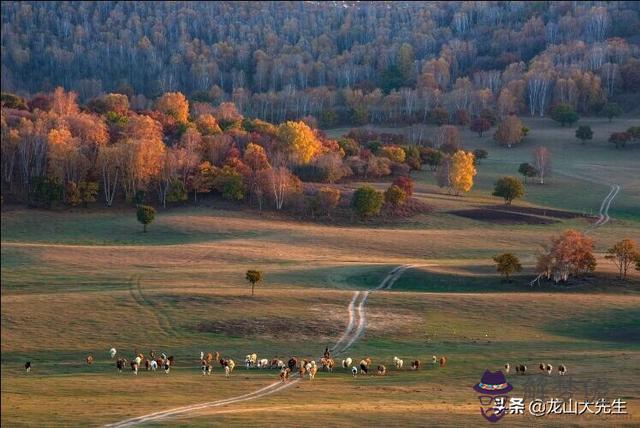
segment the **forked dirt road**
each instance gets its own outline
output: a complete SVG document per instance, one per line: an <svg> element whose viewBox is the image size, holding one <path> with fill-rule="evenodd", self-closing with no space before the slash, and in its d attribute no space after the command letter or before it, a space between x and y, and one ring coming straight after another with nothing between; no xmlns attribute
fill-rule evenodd
<svg viewBox="0 0 640 428"><path fill-rule="evenodd" d="M385 277L377 287L366 291L356 291L348 307L349 319L346 328L332 349L333 354L337 356L349 349L364 333L367 325L365 305L370 293L379 290L389 290L401 275L408 269L414 267L413 265L403 265L395 268ZM278 381L252 392L231 398L179 407L132 418L104 426L112 428L123 428L145 423L162 420L207 408L214 408L255 399L273 394L298 383L301 379L296 378L284 383Z"/></svg>
<svg viewBox="0 0 640 428"><path fill-rule="evenodd" d="M607 223L610 221L610 217L608 213L609 209L614 198L617 196L621 189L621 185L617 185L613 184L615 185L611 185L611 189L609 193L605 198L600 206L598 219L588 230L594 229Z"/></svg>

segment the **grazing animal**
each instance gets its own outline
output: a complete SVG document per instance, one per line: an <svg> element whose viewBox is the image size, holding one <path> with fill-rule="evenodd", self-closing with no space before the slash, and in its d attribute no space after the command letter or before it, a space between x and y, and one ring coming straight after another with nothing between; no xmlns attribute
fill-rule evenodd
<svg viewBox="0 0 640 428"><path fill-rule="evenodd" d="M170 370L171 364L171 362L167 359L164 364L164 370L165 374L168 374Z"/></svg>
<svg viewBox="0 0 640 428"><path fill-rule="evenodd" d="M288 361L287 366L290 370L291 371L295 369L297 367L298 363L298 359L295 357L291 357Z"/></svg>
<svg viewBox="0 0 640 428"><path fill-rule="evenodd" d="M411 369L414 370L418 370L420 368L421 364L420 360L413 360L411 364Z"/></svg>
<svg viewBox="0 0 640 428"><path fill-rule="evenodd" d="M225 372L225 376L228 377L233 370L235 366L235 362L231 359L227 358L228 359L220 359L219 361L221 366L224 368Z"/></svg>
<svg viewBox="0 0 640 428"><path fill-rule="evenodd" d="M561 364L558 367L558 374L562 376L565 375L567 370L565 365Z"/></svg>
<svg viewBox="0 0 640 428"><path fill-rule="evenodd" d="M29 373L31 369L31 363L30 361L26 361L24 366L27 373Z"/></svg>
<svg viewBox="0 0 640 428"><path fill-rule="evenodd" d="M356 377L358 373L358 368L355 366L354 365L351 369L351 370L353 377Z"/></svg>
<svg viewBox="0 0 640 428"><path fill-rule="evenodd" d="M161 356L164 361L165 359L166 361L167 357L166 353L162 353Z"/></svg>
<svg viewBox="0 0 640 428"><path fill-rule="evenodd" d="M386 367L383 365L378 365L377 369L378 375L386 375L387 371Z"/></svg>
<svg viewBox="0 0 640 428"><path fill-rule="evenodd" d="M397 369L402 369L403 365L403 360L398 358L397 356L394 356L393 361L396 368Z"/></svg>
<svg viewBox="0 0 640 428"><path fill-rule="evenodd" d="M148 372L150 370L151 364L149 360L147 359L146 358L144 362L145 366L145 368Z"/></svg>
<svg viewBox="0 0 640 428"><path fill-rule="evenodd" d="M174 356L169 356L169 357L165 359L168 361L171 366L174 366L175 365L175 361Z"/></svg>
<svg viewBox="0 0 640 428"><path fill-rule="evenodd" d="M153 350L152 349L149 353L150 359L156 359L156 352Z"/></svg>
<svg viewBox="0 0 640 428"><path fill-rule="evenodd" d="M117 350L116 349L112 347L109 351L109 353L112 360L115 356L117 352Z"/></svg>
<svg viewBox="0 0 640 428"><path fill-rule="evenodd" d="M159 357L155 360L157 367L163 367L165 362L165 360L163 358Z"/></svg>
<svg viewBox="0 0 640 428"><path fill-rule="evenodd" d="M203 375L211 375L212 369L212 365L205 359L203 359L202 362L202 367Z"/></svg>
<svg viewBox="0 0 640 428"><path fill-rule="evenodd" d="M553 366L551 364L547 364L545 368L548 375L552 375L551 374L553 370Z"/></svg>
<svg viewBox="0 0 640 428"><path fill-rule="evenodd" d="M544 363L540 363L539 366L539 370L544 372L546 369L546 364Z"/></svg>
<svg viewBox="0 0 640 428"><path fill-rule="evenodd" d="M152 371L156 371L156 370L158 366L157 362L155 361L157 360L150 360L150 367Z"/></svg>
<svg viewBox="0 0 640 428"><path fill-rule="evenodd" d="M440 368L445 367L445 364L446 366L448 360L446 356L444 356L440 358L439 362Z"/></svg>
<svg viewBox="0 0 640 428"><path fill-rule="evenodd" d="M245 364L247 369L256 365L257 361L257 354L255 353L250 354L246 355L245 360Z"/></svg>
<svg viewBox="0 0 640 428"><path fill-rule="evenodd" d="M522 375L524 375L525 374L527 370L527 366L522 364L516 366L516 373Z"/></svg>
<svg viewBox="0 0 640 428"><path fill-rule="evenodd" d="M510 365L511 364L507 363L504 365L505 373L506 374L508 374L510 371Z"/></svg>
<svg viewBox="0 0 640 428"><path fill-rule="evenodd" d="M282 369L286 367L287 367L283 360L277 360L276 364L276 368L278 369Z"/></svg>
<svg viewBox="0 0 640 428"><path fill-rule="evenodd" d="M210 352L209 351L206 355L206 360L209 364L213 362L214 360L213 354Z"/></svg>
<svg viewBox="0 0 640 428"><path fill-rule="evenodd" d="M437 356L433 355L432 358L432 364L434 365L438 364L438 361Z"/></svg>
<svg viewBox="0 0 640 428"><path fill-rule="evenodd" d="M331 358L323 358L325 357L321 358L321 363L323 370L327 370L330 372L332 372L335 364L334 360Z"/></svg>
<svg viewBox="0 0 640 428"><path fill-rule="evenodd" d="M137 365L139 366L141 364L142 360L141 356L139 354L134 360L136 364Z"/></svg>
<svg viewBox="0 0 640 428"><path fill-rule="evenodd" d="M220 354L219 352L215 352L214 357L213 355L212 361L216 361L220 359Z"/></svg>
<svg viewBox="0 0 640 428"><path fill-rule="evenodd" d="M204 360L204 353L202 350L200 353L200 359L201 361Z"/></svg>
<svg viewBox="0 0 640 428"><path fill-rule="evenodd" d="M123 372L121 371L125 368L126 362L126 360L122 358L119 358L116 362L116 366L119 372Z"/></svg>
<svg viewBox="0 0 640 428"><path fill-rule="evenodd" d="M303 378L306 371L306 370L305 366L301 365L298 369L298 375L301 377L299 378Z"/></svg>
<svg viewBox="0 0 640 428"><path fill-rule="evenodd" d="M86 361L87 365L92 365L94 360L94 358L92 354L90 354L86 357Z"/></svg>
<svg viewBox="0 0 640 428"><path fill-rule="evenodd" d="M288 367L287 367L280 371L280 373L279 376L282 382L286 382L288 380L291 369Z"/></svg>
<svg viewBox="0 0 640 428"><path fill-rule="evenodd" d="M135 360L134 360L130 362L131 368L135 375L139 374L138 373L138 365Z"/></svg>
<svg viewBox="0 0 640 428"><path fill-rule="evenodd" d="M361 360L359 365L360 367L361 374L368 374L369 363L365 360Z"/></svg>
<svg viewBox="0 0 640 428"><path fill-rule="evenodd" d="M258 361L257 367L260 368L268 368L269 364L269 360L267 359L262 359Z"/></svg>
<svg viewBox="0 0 640 428"><path fill-rule="evenodd" d="M317 372L317 366L313 365L312 364L308 370L310 380L315 379L315 376Z"/></svg>
<svg viewBox="0 0 640 428"><path fill-rule="evenodd" d="M342 360L342 367L345 368L349 368L351 366L352 362L352 358L347 358Z"/></svg>

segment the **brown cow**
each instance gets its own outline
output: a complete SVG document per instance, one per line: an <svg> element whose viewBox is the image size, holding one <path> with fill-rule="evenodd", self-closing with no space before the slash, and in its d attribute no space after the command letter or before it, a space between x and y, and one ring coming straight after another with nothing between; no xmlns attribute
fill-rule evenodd
<svg viewBox="0 0 640 428"><path fill-rule="evenodd" d="M442 356L439 361L440 368L445 367L445 364L446 366L448 360L446 356Z"/></svg>
<svg viewBox="0 0 640 428"><path fill-rule="evenodd" d="M291 369L287 367L280 372L279 376L282 382L286 382L288 380Z"/></svg>
<svg viewBox="0 0 640 428"><path fill-rule="evenodd" d="M86 357L86 361L87 365L92 365L92 364L94 360L94 358L92 354L90 354Z"/></svg>

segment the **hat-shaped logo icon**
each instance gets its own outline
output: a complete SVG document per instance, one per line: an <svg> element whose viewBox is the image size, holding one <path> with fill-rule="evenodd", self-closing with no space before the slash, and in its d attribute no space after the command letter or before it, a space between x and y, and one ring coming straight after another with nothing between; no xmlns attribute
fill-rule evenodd
<svg viewBox="0 0 640 428"><path fill-rule="evenodd" d="M473 386L473 389L480 394L479 398L481 406L480 407L481 415L490 422L496 422L506 415L506 402L508 398L506 394L514 388L508 383L502 371L492 372L486 369L479 383Z"/></svg>
<svg viewBox="0 0 640 428"><path fill-rule="evenodd" d="M486 369L483 374L480 382L473 387L478 393L489 395L503 395L512 390L514 388L507 381L505 376L502 371L492 372Z"/></svg>

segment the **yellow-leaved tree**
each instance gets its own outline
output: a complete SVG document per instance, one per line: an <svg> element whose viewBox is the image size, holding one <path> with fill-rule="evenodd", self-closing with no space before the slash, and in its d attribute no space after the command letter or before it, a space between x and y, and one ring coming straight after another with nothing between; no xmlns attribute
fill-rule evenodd
<svg viewBox="0 0 640 428"><path fill-rule="evenodd" d="M473 153L460 150L455 153L451 158L450 177L450 186L457 196L462 192L469 192L473 186L473 179L477 172L474 163L475 157Z"/></svg>
<svg viewBox="0 0 640 428"><path fill-rule="evenodd" d="M320 142L313 131L308 125L301 121L296 122L292 121L287 121L278 126L277 135L279 142L286 153L293 162L301 164L307 164L319 153L322 147Z"/></svg>

